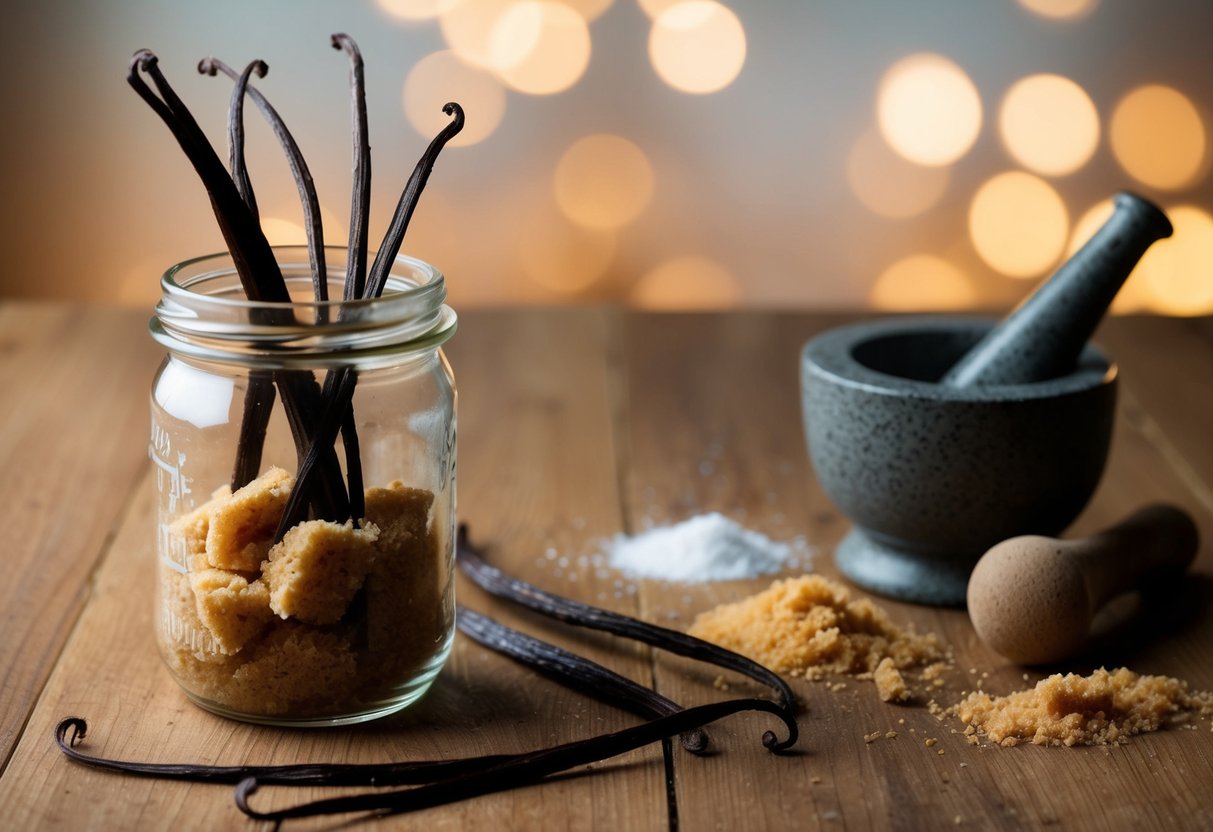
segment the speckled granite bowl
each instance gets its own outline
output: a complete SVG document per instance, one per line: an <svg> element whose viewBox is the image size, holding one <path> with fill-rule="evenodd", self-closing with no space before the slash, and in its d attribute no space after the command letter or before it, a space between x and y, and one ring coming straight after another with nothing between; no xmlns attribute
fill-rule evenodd
<svg viewBox="0 0 1213 832"><path fill-rule="evenodd" d="M963 606L968 577L975 563L990 546L1012 536L1030 533L1056 535L1084 508L1102 474L1110 442L1116 397L1116 368L1095 347L1087 346L1074 373L1056 379L1029 384L949 388L934 382L994 325L989 321L947 318L902 318L848 326L826 332L804 346L801 365L803 413L812 463L827 494L856 527L837 547L836 564L851 580L872 591L913 602Z"/></svg>

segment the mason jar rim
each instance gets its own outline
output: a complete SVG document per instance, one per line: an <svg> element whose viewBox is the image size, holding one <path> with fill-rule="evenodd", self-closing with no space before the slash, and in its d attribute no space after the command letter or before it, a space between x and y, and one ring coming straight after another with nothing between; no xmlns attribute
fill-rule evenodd
<svg viewBox="0 0 1213 832"><path fill-rule="evenodd" d="M434 350L454 333L457 316L445 303L446 291L443 273L430 263L401 253L394 258L382 295L345 301L342 296L347 249L335 246L325 246L327 282L333 299L318 301L313 296L312 266L307 245L272 247L293 300L289 302L250 300L245 296L233 258L227 251L188 259L169 267L161 277L162 297L148 326L153 338L175 354L253 367L272 368L331 366L390 361L404 353Z"/></svg>

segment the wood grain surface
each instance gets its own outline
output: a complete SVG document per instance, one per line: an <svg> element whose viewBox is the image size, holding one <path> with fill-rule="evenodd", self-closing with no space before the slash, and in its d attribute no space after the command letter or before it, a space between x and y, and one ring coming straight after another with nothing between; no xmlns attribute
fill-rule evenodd
<svg viewBox="0 0 1213 832"><path fill-rule="evenodd" d="M88 751L130 759L238 764L447 758L532 749L637 724L636 718L533 675L459 637L451 660L426 698L401 715L360 727L306 731L265 728L225 721L190 705L160 665L152 637L153 505L146 451L147 390L159 356L140 312L8 302L0 308L0 540L6 579L0 582L3 676L0 710L0 829L252 829L232 804L229 788L120 777L69 763L54 746L51 729L63 715L89 719ZM603 538L716 510L779 541L803 536L814 551L810 568L833 578L832 549L849 527L823 494L808 463L800 417L797 354L807 338L850 318L807 314L648 315L590 309L469 311L447 352L459 384L459 512L496 565L559 593L682 629L698 612L767 587L771 579L692 585L623 580L597 558ZM792 755L772 756L758 738L779 725L763 715L739 716L708 726L715 752L702 758L653 746L537 786L363 824L374 828L497 829L902 829L935 828L1196 829L1213 827L1213 737L1208 720L1140 737L1116 748L972 747L955 719L936 719L920 699L902 707L879 702L871 682L835 679L817 683L795 680L802 738ZM1164 605L1127 613L1129 622L1065 667L1025 670L997 657L978 642L964 613L881 601L897 621L940 634L956 652L956 668L936 697L945 706L977 686L997 694L1019 689L1054 670L1087 671L1102 664L1183 677L1196 689L1213 689L1213 331L1208 321L1131 318L1107 321L1097 338L1121 364L1121 400L1113 450L1101 488L1070 534L1089 534L1150 501L1171 501L1193 513L1204 539L1194 572ZM766 692L737 677L611 638L590 636L518 611L460 582L459 602L592 658L687 705ZM269 790L259 804L278 807L332 792ZM300 828L332 828L341 820L299 823Z"/></svg>

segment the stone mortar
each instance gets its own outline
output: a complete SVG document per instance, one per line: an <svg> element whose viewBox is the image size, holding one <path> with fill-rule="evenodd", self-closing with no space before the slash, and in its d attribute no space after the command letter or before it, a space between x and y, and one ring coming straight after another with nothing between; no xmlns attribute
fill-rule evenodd
<svg viewBox="0 0 1213 832"><path fill-rule="evenodd" d="M812 464L826 493L855 526L836 550L836 564L849 579L874 592L917 603L963 606L970 571L987 548L1010 537L1025 534L1056 535L1069 525L1087 503L1103 472L1114 421L1117 369L1097 348L1086 346L1073 373L1035 383L954 388L936 383L993 325L992 321L957 318L896 318L838 328L819 335L804 347L801 360L803 414Z"/></svg>

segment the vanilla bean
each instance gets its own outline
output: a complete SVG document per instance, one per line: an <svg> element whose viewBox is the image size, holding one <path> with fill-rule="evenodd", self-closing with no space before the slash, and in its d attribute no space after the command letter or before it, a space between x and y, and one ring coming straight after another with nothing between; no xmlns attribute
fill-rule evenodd
<svg viewBox="0 0 1213 832"><path fill-rule="evenodd" d="M351 118L353 125L353 164L350 227L343 298L348 301L362 298L365 285L368 255L371 170L371 161L363 58L355 41L348 34L336 33L331 36L331 46L346 53L350 62ZM360 444L356 430L356 421L351 406L342 422L341 435L346 459L348 488L353 517L362 517L364 488L360 456Z"/></svg>
<svg viewBox="0 0 1213 832"><path fill-rule="evenodd" d="M233 182L255 221L259 221L259 214L253 188L248 173L244 149L244 100L251 76L255 73L259 77L264 77L268 71L268 65L258 59L248 64L243 72L239 75L233 88L229 110L229 166Z"/></svg>
<svg viewBox="0 0 1213 832"><path fill-rule="evenodd" d="M353 136L353 167L350 227L344 295L345 301L363 298L367 271L371 172L371 162L363 60L360 50L354 40L345 33L336 33L331 36L332 48L345 51L349 58Z"/></svg>
<svg viewBox="0 0 1213 832"><path fill-rule="evenodd" d="M305 159L294 137L279 114L264 95L255 87L248 85L247 93L257 107L279 141L296 185L303 212L307 237L314 296L316 300L322 302L328 300L327 265L319 201L313 178ZM212 76L220 72L237 81L240 76L229 65L211 56L199 62L198 72Z"/></svg>
<svg viewBox="0 0 1213 832"><path fill-rule="evenodd" d="M662 717L682 710L681 706L658 693L604 667L591 660L508 627L471 610L459 608L456 619L459 630L481 645L511 658L529 668L572 689L599 700L647 718ZM708 736L700 728L680 736L683 747L694 753L701 753L707 750Z"/></svg>
<svg viewBox="0 0 1213 832"><path fill-rule="evenodd" d="M206 187L211 199L212 207L244 290L250 300L289 304L290 296L272 249L239 193L232 179L192 115L160 71L157 57L149 50L139 50L132 58L128 70L127 81L169 128ZM309 372L280 371L274 374L297 448L307 448L312 422L307 413L318 411L319 387ZM324 457L325 486L321 491L332 499L318 507L319 514L340 516L342 503L348 506L348 498L337 496L345 489L335 455ZM275 321L290 321L294 315L287 307L281 310L264 310L264 316ZM155 94L140 75L140 71L148 73L161 96Z"/></svg>
<svg viewBox="0 0 1213 832"><path fill-rule="evenodd" d="M344 415L340 429L344 452L350 509L350 517L357 520L365 517L365 490L360 445L353 408L352 401Z"/></svg>
<svg viewBox="0 0 1213 832"><path fill-rule="evenodd" d="M608 759L744 711L762 711L787 719L783 707L768 700L747 698L730 700L693 707L626 729L533 752L511 756L508 760L473 772L398 791L365 793L315 801L268 812L255 811L248 801L264 783L253 775L236 786L235 801L239 809L251 818L278 822L294 818L361 812L398 814L450 803L469 798L540 783L551 775L576 767Z"/></svg>
<svg viewBox="0 0 1213 832"><path fill-rule="evenodd" d="M313 487L311 480L316 475L317 463L327 448L330 453L343 424L350 423L352 436L352 401L356 380L356 372L347 366L330 371L325 383L323 414L312 442L298 468L293 488L275 536L276 541L281 540L288 529L304 519L308 498ZM443 147L464 126L464 112L458 103L447 103L442 110L454 119L434 138L417 164L402 194L384 244L377 254L365 287L364 298L380 297L385 287L387 278L418 200L435 162ZM357 499L352 486L348 497L352 501Z"/></svg>
<svg viewBox="0 0 1213 832"><path fill-rule="evenodd" d="M680 632L549 593L533 585L507 575L497 568L489 565L470 543L466 525L461 525L457 535L457 563L466 576L488 593L514 602L562 622L633 639L670 652L740 673L773 688L780 697L779 711L788 727L788 738L781 742L768 730L762 737L763 745L773 751L789 748L798 739L798 728L794 718L795 698L791 689L778 674L743 656L716 645Z"/></svg>
<svg viewBox="0 0 1213 832"><path fill-rule="evenodd" d="M433 139L412 173L399 200L389 228L372 264L363 297L377 297L382 293L393 263L399 251L418 200L436 161L444 146L464 128L465 116L462 107L454 102L449 102L441 108L448 115L453 116L453 120Z"/></svg>
<svg viewBox="0 0 1213 832"><path fill-rule="evenodd" d="M518 755L502 754L451 760L400 762L376 764L301 764L254 766L217 766L182 763L147 763L112 759L90 755L78 750L77 745L86 738L88 723L81 717L67 717L58 723L55 730L55 739L62 752L75 762L112 772L160 779L235 785L252 776L265 785L328 786L387 786L423 784L496 766Z"/></svg>
<svg viewBox="0 0 1213 832"><path fill-rule="evenodd" d="M319 302L328 300L326 260L318 197L310 171L295 139L276 110L261 92L247 83L247 74L240 74L220 60L210 57L198 62L198 72L214 77L219 71L238 82L233 94L233 104L229 111L229 140L233 148L232 161L233 178L239 181L236 171L240 171L247 180L243 149L243 127L235 128L242 120L235 105L237 92L241 91L240 81L244 80L244 91L252 99L280 142L297 187L304 215L314 295ZM274 401L272 389L266 394L258 370L250 374L250 384L247 392L232 486L233 491L255 478L260 472L260 461L269 415L257 412L255 402L266 401L270 407ZM334 514L343 501L338 498L325 500L317 514L326 515ZM322 305L317 311L321 319L325 319L326 311ZM307 451L305 447L299 451L301 457ZM251 196L251 183L247 192Z"/></svg>
<svg viewBox="0 0 1213 832"><path fill-rule="evenodd" d="M338 426L344 414L330 406L329 399L309 372L301 375L295 371L275 371L275 377L281 391L284 385L292 393L281 397L295 443L297 458L296 478L288 503L288 510L294 519L293 523L281 526L274 539L277 543L290 527L306 519L309 507L313 507L317 518L340 522L351 518L349 497L342 480L340 465L334 446L336 430L329 427L328 419L336 419ZM344 405L347 409L354 390L351 385Z"/></svg>
<svg viewBox="0 0 1213 832"><path fill-rule="evenodd" d="M259 475L265 438L275 399L275 391L273 373L263 370L252 370L249 374L248 385L245 394L236 455L230 486L233 492L246 485Z"/></svg>
<svg viewBox="0 0 1213 832"><path fill-rule="evenodd" d="M290 528L306 519L307 506L312 498L313 480L316 471L324 468L319 464L330 455L335 455L334 446L339 430L349 412L357 380L357 373L349 368L338 368L330 371L326 378L321 415L315 434L311 437L307 450L298 467L296 478L274 537L274 542L279 542ZM347 499L343 520L350 517L349 506Z"/></svg>
<svg viewBox="0 0 1213 832"><path fill-rule="evenodd" d="M274 254L258 224L240 195L232 179L191 114L159 69L157 57L150 50L139 50L131 59L127 81L167 125L205 185L212 202L212 207L246 294L250 300L289 303L290 297ZM139 74L141 70L151 78L161 97L157 97Z"/></svg>

